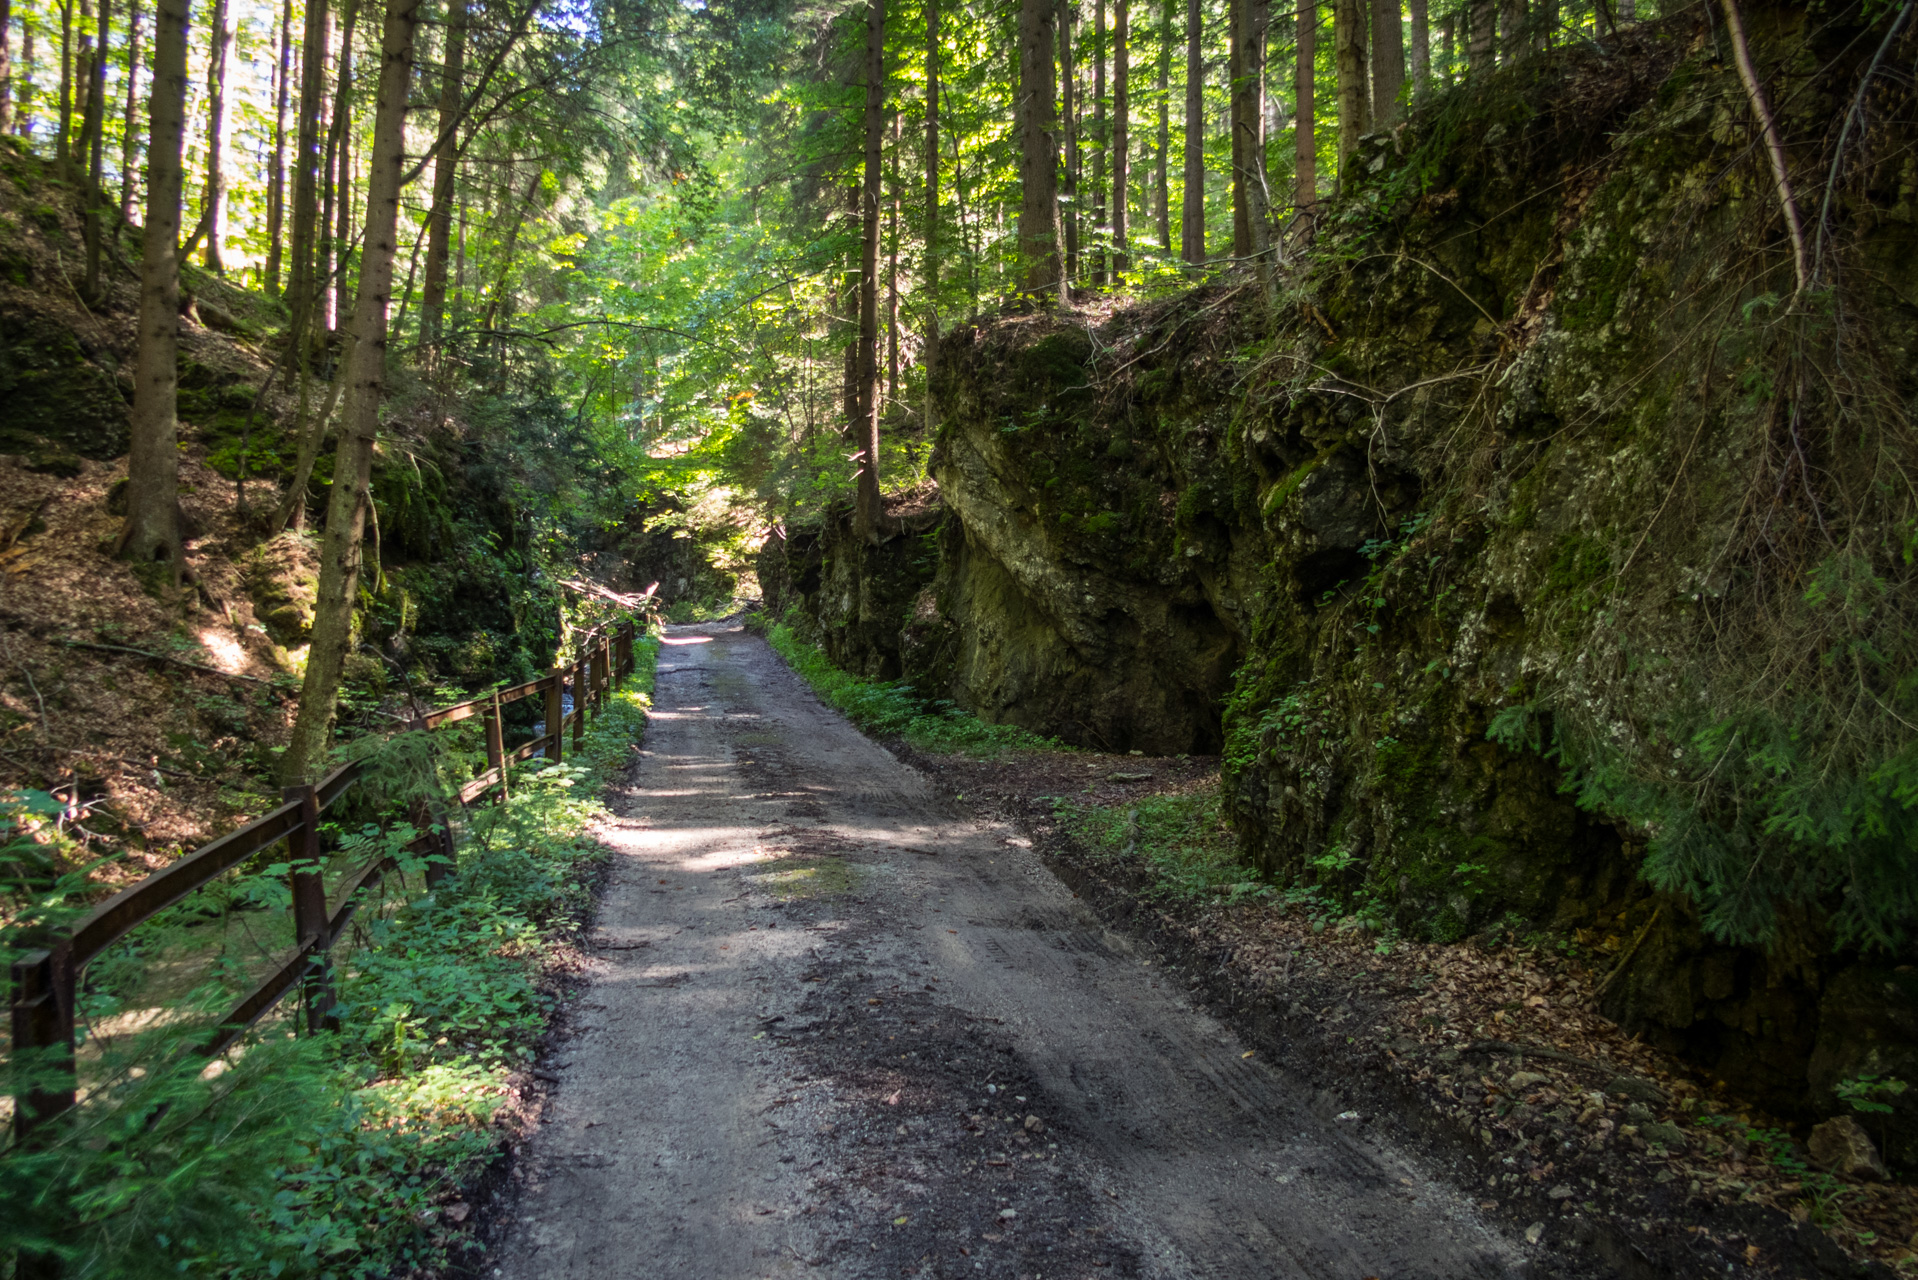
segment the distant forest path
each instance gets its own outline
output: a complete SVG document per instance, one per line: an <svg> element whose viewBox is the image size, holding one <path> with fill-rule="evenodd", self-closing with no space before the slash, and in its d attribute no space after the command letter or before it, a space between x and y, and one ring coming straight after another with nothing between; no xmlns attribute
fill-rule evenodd
<svg viewBox="0 0 1918 1280"><path fill-rule="evenodd" d="M603 836L615 855L593 937L592 977L549 1069L557 1081L542 1127L523 1151L525 1188L499 1227L498 1273L515 1280L832 1276L1477 1278L1525 1275L1518 1248L1481 1220L1465 1195L1254 1056L1125 938L1104 928L1009 827L978 821L816 699L758 638L727 624L668 629L644 757Z"/></svg>

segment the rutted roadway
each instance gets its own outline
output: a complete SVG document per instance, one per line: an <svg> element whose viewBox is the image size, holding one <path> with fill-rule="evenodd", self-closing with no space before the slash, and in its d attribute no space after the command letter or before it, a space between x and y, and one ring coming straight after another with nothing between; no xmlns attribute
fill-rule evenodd
<svg viewBox="0 0 1918 1280"><path fill-rule="evenodd" d="M1481 1219L1463 1192L1247 1051L1223 1025L1190 1004L1128 940L1103 928L1009 828L972 818L814 697L756 636L720 625L669 629L644 754L602 835L614 856L594 935L599 950L569 1038L552 1058L559 1083L523 1159L528 1175L493 1270L510 1280L725 1279L771 1276L1114 1276L1469 1280L1530 1274L1521 1249Z"/></svg>

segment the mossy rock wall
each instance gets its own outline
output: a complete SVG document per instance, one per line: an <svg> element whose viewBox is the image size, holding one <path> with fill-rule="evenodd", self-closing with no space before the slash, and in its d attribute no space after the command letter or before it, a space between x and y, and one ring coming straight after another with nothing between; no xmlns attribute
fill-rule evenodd
<svg viewBox="0 0 1918 1280"><path fill-rule="evenodd" d="M878 572L835 525L794 540L843 661L1001 720L1112 750L1223 751L1226 802L1249 861L1422 938L1544 930L1620 966L1605 1011L1789 1113L1832 1114L1839 1080L1918 1069L1910 932L1918 911L1905 861L1918 843L1918 686L1918 588L1908 407L1918 399L1918 174L1892 141L1869 144L1833 207L1847 273L1830 294L1799 304L1737 76L1694 13L1632 29L1610 48L1559 49L1440 97L1394 135L1366 139L1302 266L1270 303L1244 277L1114 313L1008 314L948 334L933 383L941 434L932 465L947 513L935 568ZM1816 137L1875 40L1787 9L1756 9L1752 29L1795 136ZM1894 1163L1918 1163L1911 1097L1887 1128ZM1903 89L1874 107L1888 120L1913 114ZM1859 662L1861 693L1828 676L1838 662ZM1805 791L1814 776L1836 777L1830 798Z"/></svg>

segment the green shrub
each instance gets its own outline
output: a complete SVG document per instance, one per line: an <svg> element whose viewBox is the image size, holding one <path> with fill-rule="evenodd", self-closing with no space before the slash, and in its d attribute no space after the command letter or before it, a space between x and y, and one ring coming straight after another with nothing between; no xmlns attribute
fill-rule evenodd
<svg viewBox="0 0 1918 1280"><path fill-rule="evenodd" d="M643 733L659 642L648 636L635 647L639 670L587 729L583 749L560 765L533 760L514 775L512 802L470 812L454 875L386 917L367 907L338 963L340 1033L294 1037L288 1019L262 1025L213 1070L189 1050L232 996L232 982L211 982L170 1006L188 1015L136 1034L97 1037L81 1052L89 1096L38 1148L0 1147L0 1258L24 1249L59 1255L69 1276L375 1277L442 1265L454 1238L436 1212L498 1149L489 1121L505 1097L510 1072L530 1058L553 1004L538 983L543 949L588 906L591 865L604 855L588 830L601 809L595 797ZM47 888L44 864L22 852L8 858L8 923L0 929L0 960L10 960L49 922L72 910L86 884L77 874ZM82 1023L115 1006L114 978L137 978L148 929L180 926L159 918L99 958L82 999ZM284 866L217 884L224 903L285 906ZM347 837L348 850L373 856L413 834L402 825ZM4 1064L15 1089L51 1075L49 1062L13 1060ZM392 777L418 771L422 735L405 735Z"/></svg>
<svg viewBox="0 0 1918 1280"><path fill-rule="evenodd" d="M836 667L822 649L799 638L788 624L760 625L770 645L823 699L864 731L884 737L899 737L921 750L989 757L1011 750L1064 749L1064 745L1016 726L989 724L945 701L926 704L906 682L880 682L853 675Z"/></svg>

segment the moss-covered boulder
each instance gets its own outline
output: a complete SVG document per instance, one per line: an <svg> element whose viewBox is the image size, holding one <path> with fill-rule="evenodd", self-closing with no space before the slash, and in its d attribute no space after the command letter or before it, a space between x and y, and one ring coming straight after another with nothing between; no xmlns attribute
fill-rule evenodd
<svg viewBox="0 0 1918 1280"><path fill-rule="evenodd" d="M53 460L68 455L105 461L125 454L129 437L129 403L111 366L111 353L100 353L104 364L91 359L71 329L32 309L0 306L0 405L0 451Z"/></svg>

